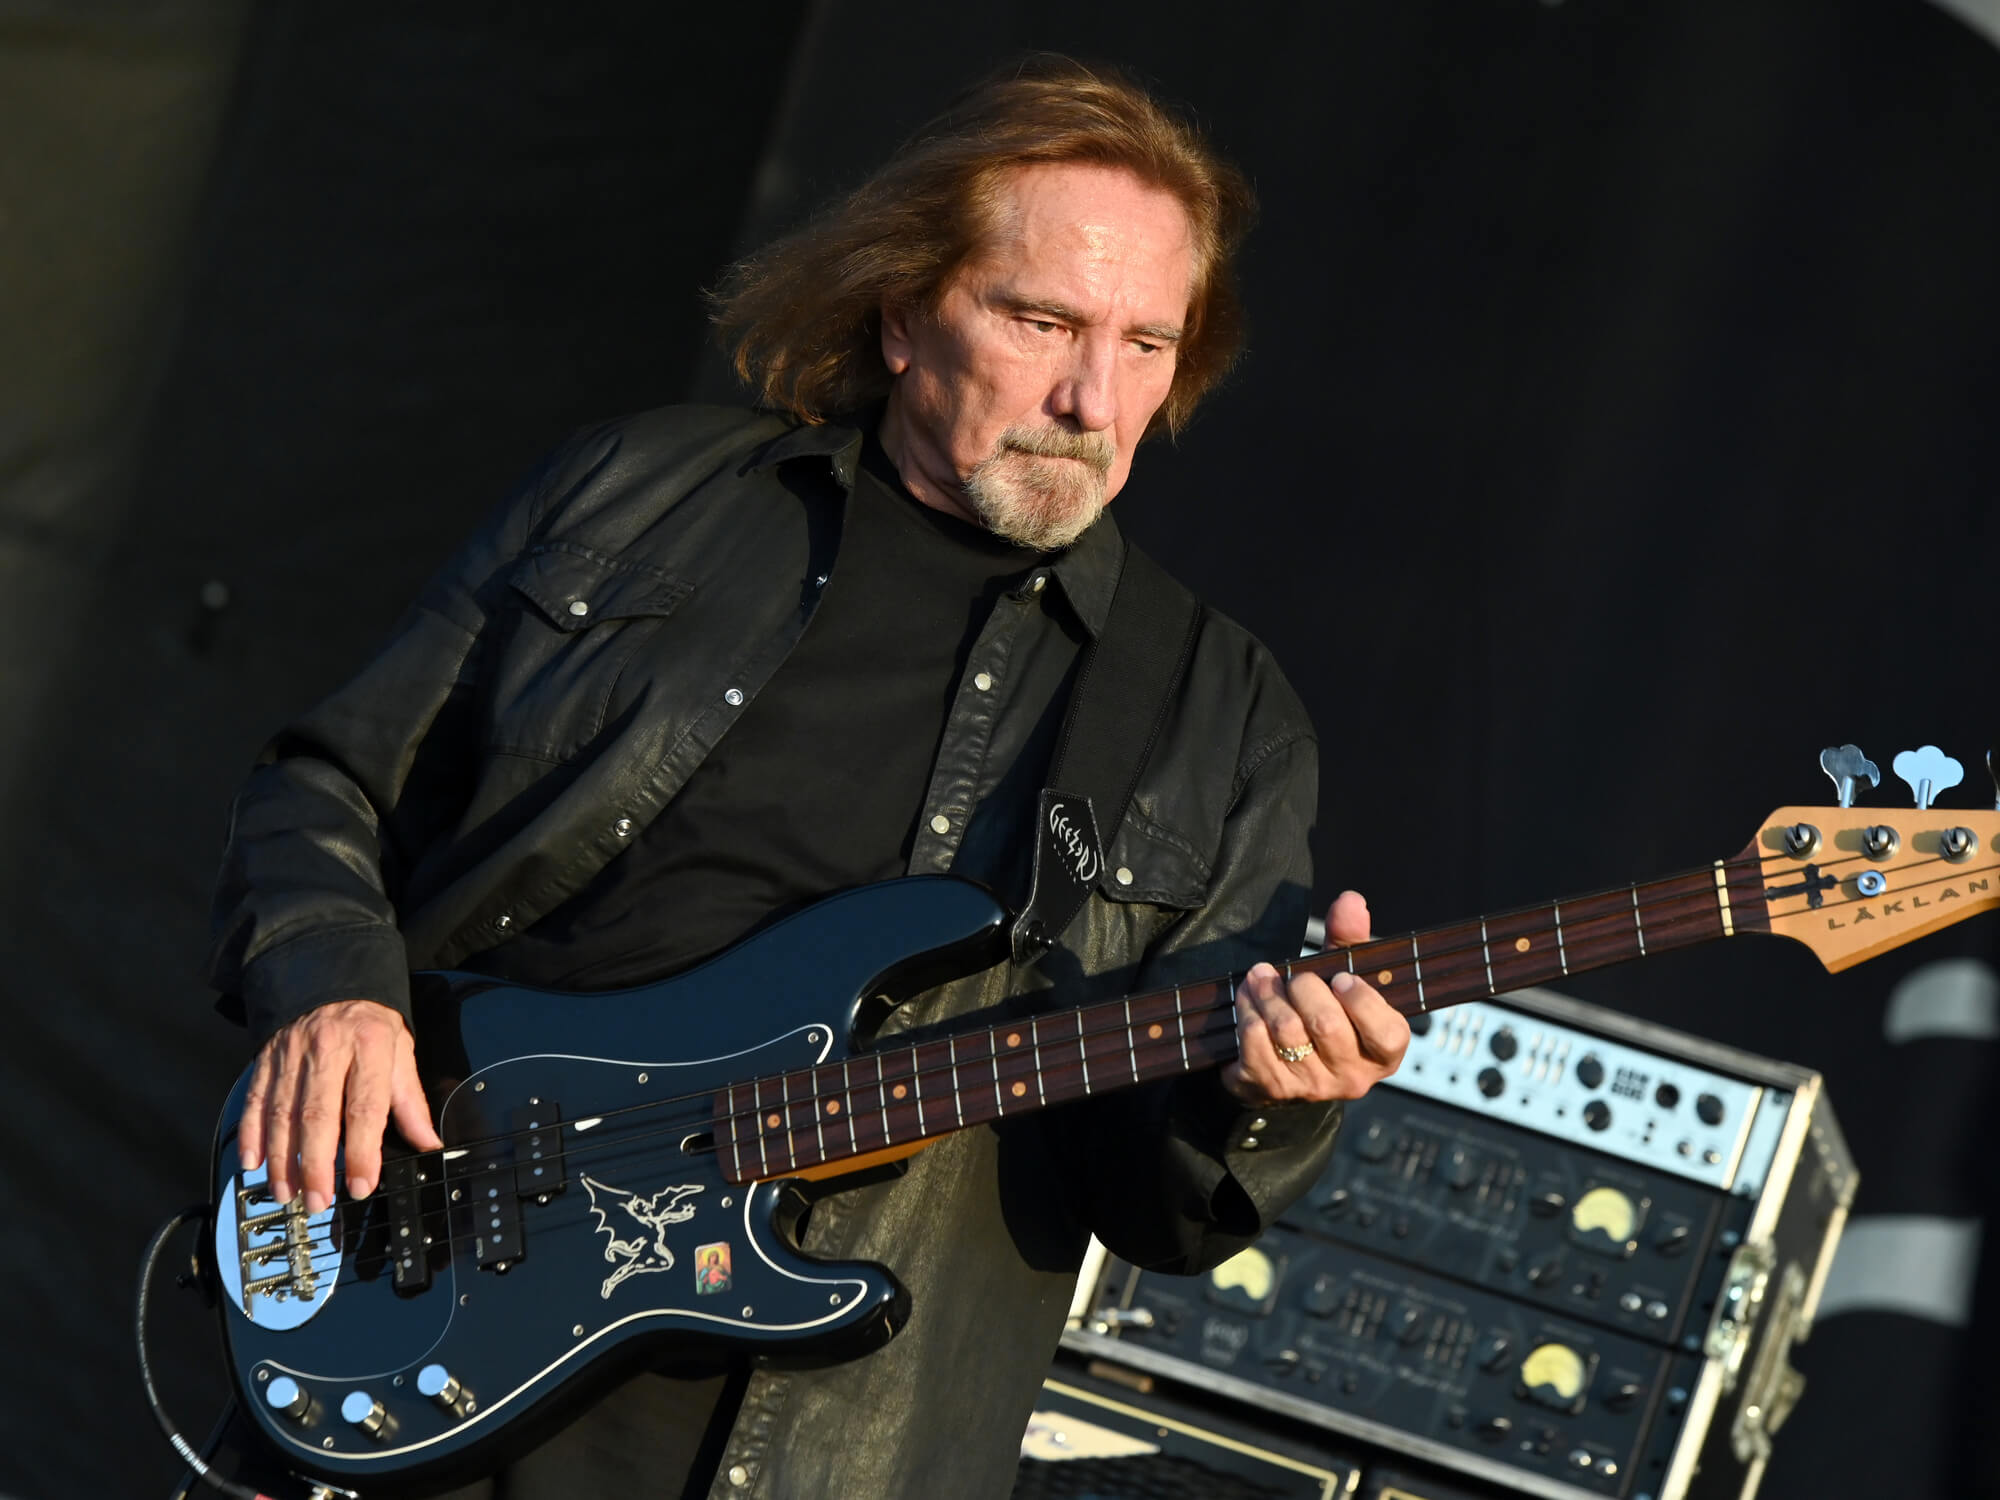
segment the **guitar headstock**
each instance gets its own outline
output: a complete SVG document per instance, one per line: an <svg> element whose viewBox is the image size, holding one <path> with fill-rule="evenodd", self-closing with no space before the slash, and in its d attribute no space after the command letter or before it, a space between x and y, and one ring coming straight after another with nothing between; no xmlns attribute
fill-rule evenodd
<svg viewBox="0 0 2000 1500"><path fill-rule="evenodd" d="M1846 805L1859 776L1876 781L1875 768L1848 745L1821 758L1841 794L1841 807L1778 807L1732 866L1757 862L1769 931L1807 944L1830 971L1839 971L2000 904L2000 810L1932 807L1930 797L1960 780L1960 765L1932 747L1897 756L1894 769L1910 784L1918 805L1905 808L1858 808Z"/></svg>

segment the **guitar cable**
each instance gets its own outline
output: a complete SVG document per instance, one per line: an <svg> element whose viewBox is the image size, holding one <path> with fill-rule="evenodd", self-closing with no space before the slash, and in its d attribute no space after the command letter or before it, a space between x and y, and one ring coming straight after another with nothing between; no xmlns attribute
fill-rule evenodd
<svg viewBox="0 0 2000 1500"><path fill-rule="evenodd" d="M241 1484L215 1471L182 1435L166 1411L157 1390L147 1350L145 1331L152 1279L167 1241L187 1223L204 1219L210 1211L207 1203L198 1203L177 1212L156 1231L144 1255L139 1273L135 1313L135 1339L139 1368L147 1401L160 1430L197 1478L237 1500L275 1500L266 1493Z"/></svg>

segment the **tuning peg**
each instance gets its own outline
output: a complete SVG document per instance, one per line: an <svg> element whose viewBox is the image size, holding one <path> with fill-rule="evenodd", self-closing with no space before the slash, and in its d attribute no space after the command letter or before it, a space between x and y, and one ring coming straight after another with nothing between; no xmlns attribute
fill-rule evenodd
<svg viewBox="0 0 2000 1500"><path fill-rule="evenodd" d="M1843 808L1852 806L1856 781L1865 776L1871 787L1880 786L1880 772L1876 764L1868 759L1855 744L1823 748L1819 758L1820 767L1835 783L1838 805Z"/></svg>
<svg viewBox="0 0 2000 1500"><path fill-rule="evenodd" d="M1917 750L1900 752L1891 763L1896 774L1910 786L1917 808L1928 809L1938 793L1960 784L1963 778L1963 765L1934 746L1926 745Z"/></svg>

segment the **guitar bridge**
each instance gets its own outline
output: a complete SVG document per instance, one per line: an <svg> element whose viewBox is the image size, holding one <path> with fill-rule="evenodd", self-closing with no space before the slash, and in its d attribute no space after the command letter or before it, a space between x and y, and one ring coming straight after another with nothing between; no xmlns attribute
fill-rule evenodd
<svg viewBox="0 0 2000 1500"><path fill-rule="evenodd" d="M309 1215L301 1192L282 1205L274 1203L263 1167L230 1180L215 1225L215 1260L219 1275L244 1316L262 1328L293 1328L315 1314L333 1292L340 1259L333 1208Z"/></svg>

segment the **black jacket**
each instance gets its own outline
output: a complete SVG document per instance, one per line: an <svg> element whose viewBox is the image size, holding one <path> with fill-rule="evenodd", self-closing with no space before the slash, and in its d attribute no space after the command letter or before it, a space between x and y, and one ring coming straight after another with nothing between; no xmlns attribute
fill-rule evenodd
<svg viewBox="0 0 2000 1500"><path fill-rule="evenodd" d="M842 504L859 456L859 432L719 409L679 407L591 429L567 445L445 566L362 673L272 740L236 802L217 898L212 981L241 1002L255 1043L316 1004L371 997L408 1011L407 971L452 965L501 942L581 889L674 795L799 639L835 562ZM719 1496L1006 1494L1021 1432L1062 1323L1087 1232L1146 1266L1196 1271L1245 1246L1316 1177L1333 1145L1338 1107L1243 1112L1208 1073L945 1138L893 1178L829 1197L810 1216L809 1250L888 1262L912 1294L912 1320L883 1350L829 1370L755 1375L720 1468ZM1007 964L906 1001L889 1023L896 1030L999 1005L1069 1004L1231 972L1297 952L1310 880L1305 838L1316 800L1316 747L1302 707L1261 645L1230 620L1206 610L1191 664L1092 896L1057 948L1031 970ZM1103 625L1123 551L1110 517L1001 597L976 643L946 725L909 871L972 873L1013 899L1024 892L1032 811L1083 642Z"/></svg>

